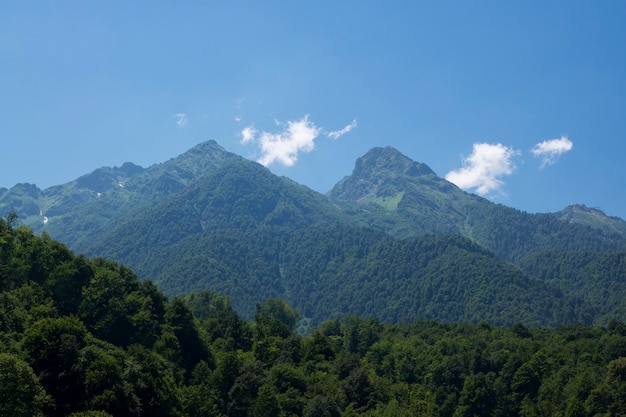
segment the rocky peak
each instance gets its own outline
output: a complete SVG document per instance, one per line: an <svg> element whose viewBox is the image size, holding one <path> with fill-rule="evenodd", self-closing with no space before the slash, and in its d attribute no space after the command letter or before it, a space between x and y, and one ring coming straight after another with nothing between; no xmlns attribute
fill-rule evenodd
<svg viewBox="0 0 626 417"><path fill-rule="evenodd" d="M436 175L427 165L413 161L391 146L374 148L367 152L364 156L357 159L352 175L341 180L328 194L330 199L358 200L368 195L390 196L402 191L407 179L425 176L432 176Z"/></svg>
<svg viewBox="0 0 626 417"><path fill-rule="evenodd" d="M558 212L553 214L561 220L570 223L578 223L596 228L608 233L616 233L626 237L626 221L617 217L609 216L599 209L598 208L590 207L580 204L571 205Z"/></svg>
<svg viewBox="0 0 626 417"><path fill-rule="evenodd" d="M402 175L417 176L435 174L427 165L413 161L391 146L374 148L369 151L362 157L357 159L353 173L353 176L360 177L382 177L389 176L393 177Z"/></svg>

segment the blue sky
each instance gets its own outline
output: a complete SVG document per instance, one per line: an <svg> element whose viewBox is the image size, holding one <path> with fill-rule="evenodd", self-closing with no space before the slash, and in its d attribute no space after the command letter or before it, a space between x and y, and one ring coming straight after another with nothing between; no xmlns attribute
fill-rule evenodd
<svg viewBox="0 0 626 417"><path fill-rule="evenodd" d="M271 170L324 193L352 170L355 160L373 147L390 145L468 190L506 205L530 212L556 211L575 202L603 209L607 214L626 218L626 15L626 1L496 1L422 2L326 1L204 2L59 0L3 3L0 19L0 188L27 181L43 188L69 181L102 166L118 166L129 160L143 166L165 161L210 138L230 151L266 164Z"/></svg>

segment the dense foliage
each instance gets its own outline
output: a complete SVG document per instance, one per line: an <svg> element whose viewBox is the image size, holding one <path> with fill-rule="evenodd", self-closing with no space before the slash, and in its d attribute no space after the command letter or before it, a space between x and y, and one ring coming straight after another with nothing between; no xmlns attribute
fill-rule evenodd
<svg viewBox="0 0 626 417"><path fill-rule="evenodd" d="M248 319L252 319L254 303L272 297L284 299L298 308L311 325L350 314L377 318L386 323L404 323L415 320L436 319L443 321L487 322L499 325L525 324L551 326L573 322L592 323L597 312L574 293L565 295L555 287L533 279L467 239L456 236L425 236L408 240L395 240L383 233L370 229L328 224L332 218L326 215L309 227L304 224L297 228L268 224L274 218L273 211L253 219L243 207L256 201L272 201L271 194L264 200L264 187L249 193L241 185L242 195L220 209L235 219L223 219L219 226L203 229L200 216L187 215L192 209L176 206L165 206L146 212L154 220L129 222L112 238L104 238L95 252L126 262L142 276L153 277L161 289L171 296L209 288L231 297L238 312ZM213 203L200 198L198 207L211 207ZM294 209L291 215L300 218Z"/></svg>
<svg viewBox="0 0 626 417"><path fill-rule="evenodd" d="M626 411L626 326L614 320L606 327L571 325L551 330L514 325L509 328L481 324L444 324L428 320L402 325L383 325L379 321L352 316L325 322L305 336L295 332L302 316L283 301L274 298L256 304L253 321L245 321L232 309L230 299L207 290L168 300L148 281L139 281L130 269L100 258L90 259L76 255L45 235L37 238L30 229L14 226L11 218L0 220L0 414L4 416L388 416L522 416L562 415L566 416L623 415Z"/></svg>
<svg viewBox="0 0 626 417"><path fill-rule="evenodd" d="M611 251L597 252L546 251L529 255L519 261L519 265L525 271L549 284L563 289L564 294L577 294L582 296L585 303L590 306L598 312L599 321L607 323L612 319L623 320L626 315L626 252Z"/></svg>

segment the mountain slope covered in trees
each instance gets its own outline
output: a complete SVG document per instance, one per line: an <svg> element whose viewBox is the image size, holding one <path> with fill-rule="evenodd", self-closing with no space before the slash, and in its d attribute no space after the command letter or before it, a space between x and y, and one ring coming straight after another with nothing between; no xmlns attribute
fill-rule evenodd
<svg viewBox="0 0 626 417"><path fill-rule="evenodd" d="M514 267L501 261L466 239L449 236L431 236L404 241L394 241L384 234L367 230L347 228L316 228L301 232L284 230L278 236L275 230L260 228L244 232L228 230L189 237L173 245L157 249L148 260L147 266L163 263L162 272L155 276L157 285L169 294L181 294L210 287L235 299L234 306L246 317L251 317L254 302L269 297L281 297L300 309L313 326L329 318L339 318L352 314L378 318L386 322L406 322L431 318L446 321L487 322L506 325L521 322L531 325L555 325L574 322L592 323L597 311L573 295L564 296L557 288L532 279ZM174 255L179 261L166 264L161 260L166 254Z"/></svg>
<svg viewBox="0 0 626 417"><path fill-rule="evenodd" d="M626 294L623 270L613 265L626 248L626 240L620 232L620 221L593 210L576 210L577 215L525 213L464 192L435 174L427 165L413 161L393 148L375 148L357 160L353 174L340 181L326 196L269 172L266 168L225 151L214 142L206 142L171 160L145 169L129 163L119 168L103 168L67 184L42 191L24 184L0 192L0 211L17 207L24 224L36 223L37 228L68 244L75 251L108 258L130 265L143 278L153 278L168 295L184 294L191 290L213 289L233 297L236 310L251 319L256 301L280 296L299 308L312 324L352 313L394 322L431 318L448 321L480 321L508 325L517 321L548 326L574 322L606 324L611 318L624 319ZM586 268L578 268L569 260L580 254L593 259Z"/></svg>
<svg viewBox="0 0 626 417"><path fill-rule="evenodd" d="M14 216L0 221L0 414L10 416L65 416L78 417L137 416L254 416L361 416L368 417L430 415L443 417L555 415L623 415L626 411L626 325L612 320L607 327L571 325L551 330L514 325L508 328L479 324L442 324L431 320L403 325L383 325L378 320L354 317L324 322L305 337L294 332L301 315L279 298L256 303L253 321L242 320L233 309L228 298L207 290L167 300L150 281L139 280L131 269L101 258L91 259L76 255L46 235L38 237L29 228L14 226Z"/></svg>
<svg viewBox="0 0 626 417"><path fill-rule="evenodd" d="M559 288L534 279L468 240L450 235L431 235L405 240L397 240L382 232L350 223L341 206L333 205L324 197L286 179L277 177L259 165L249 161L237 160L225 164L170 200L143 212L141 216L122 223L94 243L87 253L102 255L128 264L142 276L151 277L167 294L176 295L209 288L232 297L237 310L249 319L252 315L254 302L270 297L279 297L298 307L313 326L324 320L354 314L377 318L386 322L407 322L426 319L479 322L484 321L501 325L517 323L552 326L574 322L591 323L597 318L599 310L581 301L580 294L563 295Z"/></svg>
<svg viewBox="0 0 626 417"><path fill-rule="evenodd" d="M227 160L241 158L226 151L214 141L209 141L200 144L180 155L166 162L154 165L146 169L128 162L119 167L98 169L66 184L55 186L42 190L31 184L19 184L8 190L0 191L0 212L5 214L11 211L17 212L22 222L37 232L45 231L52 236L62 241L75 250L82 251L83 245L96 239L104 232L122 220L138 214L144 209L168 198L182 190L199 178L215 169Z"/></svg>

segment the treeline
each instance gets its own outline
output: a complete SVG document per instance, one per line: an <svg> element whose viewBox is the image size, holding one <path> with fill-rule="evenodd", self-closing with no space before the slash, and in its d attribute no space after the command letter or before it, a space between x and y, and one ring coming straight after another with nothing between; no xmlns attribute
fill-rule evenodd
<svg viewBox="0 0 626 417"><path fill-rule="evenodd" d="M530 416L559 415L570 416L623 415L626 411L626 325L613 320L607 327L571 325L552 330L515 325L509 328L481 324L444 324L429 320L402 325L384 325L376 320L352 316L324 322L304 336L297 331L302 316L281 299L270 299L255 305L253 320L245 321L233 310L230 299L207 290L167 300L150 281L140 281L131 270L110 261L76 256L60 243L13 224L15 218L0 219L0 415L5 416L325 416Z"/></svg>

